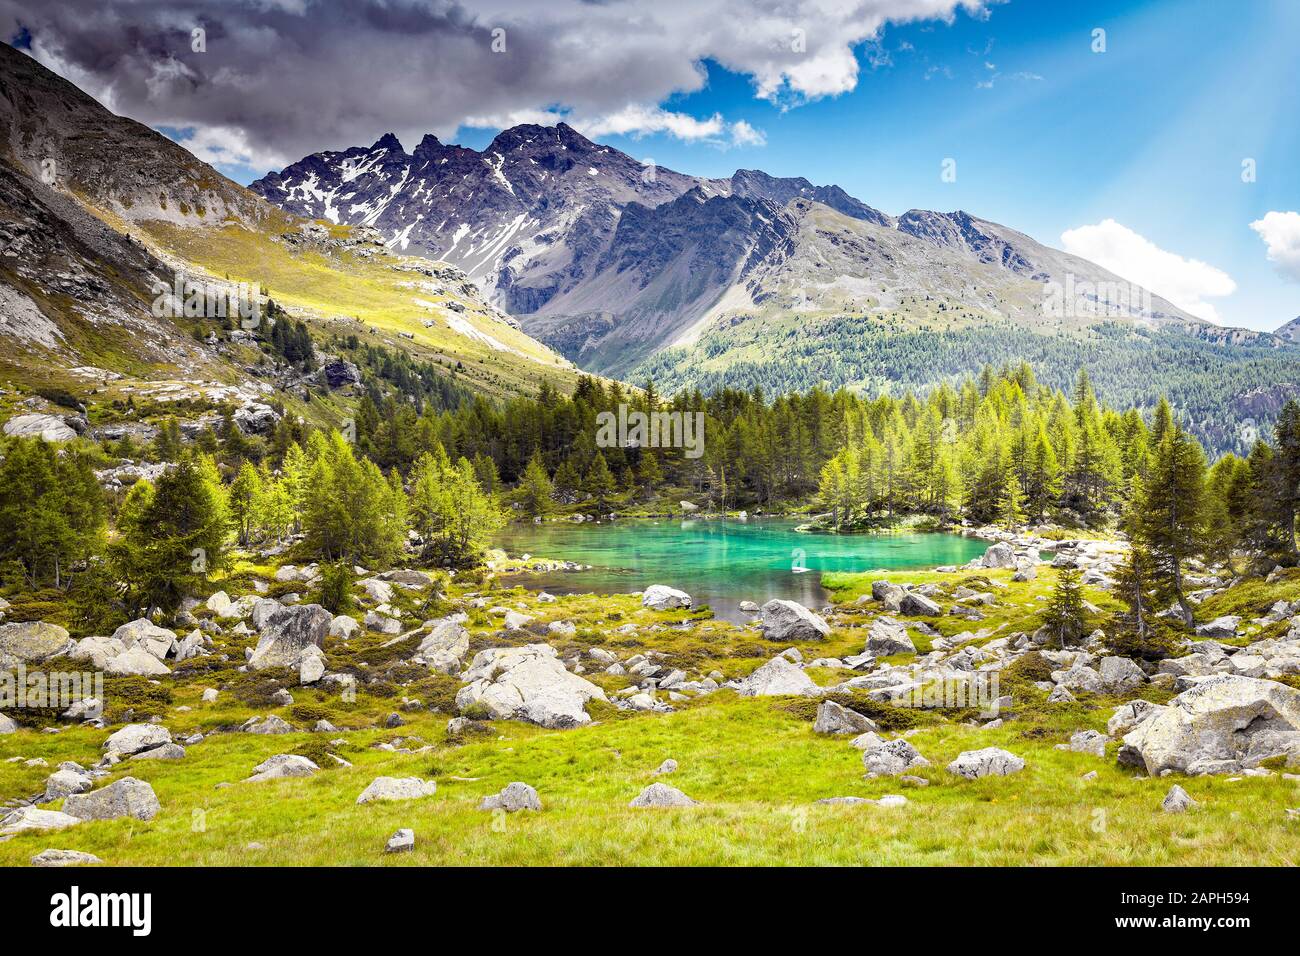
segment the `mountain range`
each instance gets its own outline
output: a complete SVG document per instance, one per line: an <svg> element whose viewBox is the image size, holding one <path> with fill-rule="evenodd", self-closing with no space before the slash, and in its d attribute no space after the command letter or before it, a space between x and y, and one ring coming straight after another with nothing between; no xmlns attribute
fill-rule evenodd
<svg viewBox="0 0 1300 956"><path fill-rule="evenodd" d="M480 152L426 136L410 154L391 133L369 146L314 154L243 188L153 130L111 111L19 50L0 44L0 370L9 386L0 396L0 411L42 410L41 386L119 406L131 400L274 401L305 417L336 420L347 415L348 398L317 387L324 364L335 359L373 365L362 378L412 385L390 356L416 364L421 390L493 397L534 393L546 382L571 388L580 369L636 382L652 377L663 391L736 387L774 392L842 386L869 391L920 388L996 365L1029 360L1047 385L1066 387L1082 366L1108 401L1148 408L1163 391L1210 448L1244 450L1245 422L1264 427L1300 385L1297 322L1271 334L1214 326L1088 262L967 211L884 213L834 186L743 169L726 178L697 177L642 162L560 124L507 128ZM286 371L258 338L156 313L157 285L179 277L251 285L307 326L320 345L320 369Z"/></svg>
<svg viewBox="0 0 1300 956"><path fill-rule="evenodd" d="M480 152L426 136L409 155L392 133L367 146L317 153L251 184L250 189L296 216L375 227L391 247L452 263L465 271L493 304L517 318L525 331L588 370L634 381L653 378L662 389L740 387L775 391L844 386L870 391L924 386L971 372L983 364L1031 360L1049 385L1067 387L1077 367L1088 367L1100 391L1114 401L1146 406L1167 391L1200 436L1215 448L1238 447L1239 421L1265 422L1300 386L1295 323L1274 334L1216 326L1082 258L1048 247L1023 233L963 211L886 213L834 186L742 168L727 178L697 177L644 163L561 124L504 129Z"/></svg>

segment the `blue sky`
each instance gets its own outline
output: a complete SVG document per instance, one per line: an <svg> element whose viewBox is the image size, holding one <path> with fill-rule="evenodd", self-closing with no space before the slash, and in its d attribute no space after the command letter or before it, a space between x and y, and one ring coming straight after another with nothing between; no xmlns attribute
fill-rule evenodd
<svg viewBox="0 0 1300 956"><path fill-rule="evenodd" d="M979 19L959 13L951 25L935 23L885 28L878 44L858 49L862 72L854 91L785 110L754 97L752 82L710 63L707 89L668 101L674 111L746 120L765 135L765 146L726 149L659 136L600 138L625 151L692 174L723 176L743 166L840 185L855 197L895 215L912 208L958 209L1011 226L1059 248L1065 231L1113 220L1163 250L1226 273L1237 286L1230 295L1202 297L1221 323L1269 330L1300 314L1300 282L1284 277L1268 259L1265 241L1249 226L1270 211L1300 210L1300 128L1295 97L1300 88L1300 3L1203 0L1074 3L1012 0ZM492 130L463 130L459 140L478 149L491 139ZM956 159L956 182L941 182L941 163ZM1242 182L1242 160L1255 159L1256 182ZM1093 53L1093 29L1105 29L1106 52ZM1135 261L1133 279L1150 281L1151 270Z"/></svg>
<svg viewBox="0 0 1300 956"><path fill-rule="evenodd" d="M743 166L835 185L893 215L914 208L965 210L1099 262L1203 317L1227 324L1270 330L1300 314L1300 127L1293 98L1300 85L1300 0L672 0L641 5L632 0L465 0L453 9L429 0L229 0L219 5L207 0L0 0L0 30L115 110L155 126L244 184L312 151L370 144L390 130L411 150L424 131L480 149L505 124L564 118L592 138L689 174L724 176ZM206 50L191 53L189 23L209 24ZM496 24L510 37L505 56L488 48ZM806 31L806 51L790 49L791 27ZM955 182L940 178L945 159L955 162ZM1105 51L1096 53L1096 30L1104 30Z"/></svg>

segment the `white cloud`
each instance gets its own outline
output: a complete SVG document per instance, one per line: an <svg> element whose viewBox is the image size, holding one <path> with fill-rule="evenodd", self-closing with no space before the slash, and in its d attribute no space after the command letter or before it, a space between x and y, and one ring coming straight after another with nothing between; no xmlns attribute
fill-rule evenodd
<svg viewBox="0 0 1300 956"><path fill-rule="evenodd" d="M474 0L473 4L426 0L251 0L216 5L209 0L61 0L56 4L0 0L0 32L16 33L20 24L31 31L33 55L125 114L150 125L241 132L246 154L293 155L366 143L391 130L405 141L430 130L444 134L474 120L561 115L576 127L658 133L723 146L757 145L763 135L743 120L692 116L662 107L671 98L700 91L707 81L706 60L750 78L755 96L784 108L854 90L859 81L859 54L883 66L877 44L885 25L919 21L951 21L960 10L977 16L987 0L658 0L653 4L583 0ZM207 52L190 51L189 24L201 22L207 30Z"/></svg>
<svg viewBox="0 0 1300 956"><path fill-rule="evenodd" d="M241 129L230 127L202 126L183 129L175 138L176 142L201 160L213 165L241 166L256 170L283 166L292 160L273 150L267 150L251 145L245 132Z"/></svg>
<svg viewBox="0 0 1300 956"><path fill-rule="evenodd" d="M1262 218L1250 223L1250 228L1256 232L1267 245L1267 260L1274 263L1281 274L1294 281L1300 281L1300 213L1292 211L1283 212L1270 211Z"/></svg>
<svg viewBox="0 0 1300 956"><path fill-rule="evenodd" d="M1215 305L1205 300L1231 295L1236 289L1236 283L1226 272L1200 261L1187 258L1160 248L1150 240L1108 217L1100 223L1068 230L1060 236L1064 250L1098 264L1124 279L1142 286L1191 314L1212 321L1219 321Z"/></svg>

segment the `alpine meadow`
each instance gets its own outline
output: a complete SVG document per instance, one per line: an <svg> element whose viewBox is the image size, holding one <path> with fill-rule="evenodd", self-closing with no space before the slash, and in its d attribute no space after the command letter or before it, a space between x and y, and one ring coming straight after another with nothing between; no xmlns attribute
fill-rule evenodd
<svg viewBox="0 0 1300 956"><path fill-rule="evenodd" d="M1300 232L1290 100L1300 12L1262 0L1233 13L1209 0L767 2L305 0L301 3L0 0L0 863L10 874L85 867L83 883L25 883L43 925L49 893L64 894L51 928L109 925L94 892L142 888L154 907L137 934L184 939L174 922L235 867L300 911L319 902L278 867L367 867L336 895L418 921L398 871L411 867L946 867L888 894L902 926L946 898L988 896L979 872L1049 932L1078 903L1080 928L1295 926L1282 904L1249 881L1300 861ZM1135 867L1185 867L1159 884Z"/></svg>

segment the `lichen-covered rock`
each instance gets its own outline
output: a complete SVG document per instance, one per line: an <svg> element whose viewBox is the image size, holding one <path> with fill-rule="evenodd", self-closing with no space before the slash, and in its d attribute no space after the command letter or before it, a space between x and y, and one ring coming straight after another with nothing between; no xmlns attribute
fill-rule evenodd
<svg viewBox="0 0 1300 956"><path fill-rule="evenodd" d="M786 642L821 640L830 634L830 627L824 619L797 602L786 600L775 599L766 602L760 609L762 635L769 640Z"/></svg>
<svg viewBox="0 0 1300 956"><path fill-rule="evenodd" d="M1125 746L1153 777L1170 770L1192 775L1230 773L1260 766L1263 761L1281 757L1291 764L1300 764L1300 690L1272 681L1226 674L1199 679L1194 686L1171 700L1168 706L1141 722L1123 738Z"/></svg>
<svg viewBox="0 0 1300 956"><path fill-rule="evenodd" d="M76 825L82 822L81 818L60 811L46 810L31 806L26 806L13 811L6 816L0 816L0 838L19 833L38 830L57 830Z"/></svg>
<svg viewBox="0 0 1300 956"><path fill-rule="evenodd" d="M516 812L525 810L540 811L542 807L538 793L533 787L521 782L512 782L496 794L484 797L479 804L480 810L503 810L507 812Z"/></svg>
<svg viewBox="0 0 1300 956"><path fill-rule="evenodd" d="M159 661L165 660L174 650L177 644L177 636L175 632L154 624L146 618L140 618L119 627L112 636L114 640L120 641L128 651L137 647L143 649Z"/></svg>
<svg viewBox="0 0 1300 956"><path fill-rule="evenodd" d="M421 641L413 660L418 663L423 663L432 670L449 675L454 675L458 673L469 650L469 635L459 615L437 622Z"/></svg>
<svg viewBox="0 0 1300 956"><path fill-rule="evenodd" d="M880 729L873 721L859 713L830 700L821 702L818 708L814 729L815 733L834 735L858 735Z"/></svg>
<svg viewBox="0 0 1300 956"><path fill-rule="evenodd" d="M911 616L927 616L932 617L942 615L942 610L939 604L929 597L914 591L909 591L902 598L899 609L900 613Z"/></svg>
<svg viewBox="0 0 1300 956"><path fill-rule="evenodd" d="M1098 669L1099 677L1104 688L1108 692L1114 694L1126 693L1146 682L1147 678L1145 674L1137 664L1129 658L1117 656L1109 656L1102 659Z"/></svg>
<svg viewBox="0 0 1300 956"><path fill-rule="evenodd" d="M930 762L920 754L912 744L902 739L895 739L864 750L862 756L864 766L871 777L900 775L912 769L928 766Z"/></svg>
<svg viewBox="0 0 1300 956"><path fill-rule="evenodd" d="M665 585L652 585L643 592L642 599L643 607L655 610L671 610L681 608L688 608L692 606L692 598L688 593Z"/></svg>
<svg viewBox="0 0 1300 956"><path fill-rule="evenodd" d="M41 867L63 867L100 864L104 861L95 855L79 851L50 848L42 851L31 858L30 862L32 866Z"/></svg>
<svg viewBox="0 0 1300 956"><path fill-rule="evenodd" d="M1181 786L1175 784L1166 795L1162 802L1162 810L1167 813L1182 813L1197 806L1197 804Z"/></svg>
<svg viewBox="0 0 1300 956"><path fill-rule="evenodd" d="M18 663L37 663L67 653L74 645L67 630L60 626L40 621L0 624L0 664L7 666Z"/></svg>
<svg viewBox="0 0 1300 956"><path fill-rule="evenodd" d="M309 777L320 771L319 766L307 757L294 754L278 754L267 759L255 767L247 782L257 782L266 780Z"/></svg>
<svg viewBox="0 0 1300 956"><path fill-rule="evenodd" d="M768 696L785 695L812 696L820 693L820 689L803 670L783 656L778 656L764 664L736 684L737 692L742 696Z"/></svg>
<svg viewBox="0 0 1300 956"><path fill-rule="evenodd" d="M663 783L653 783L646 787L629 803L629 807L636 808L665 808L686 807L696 805L697 801L690 798L678 789Z"/></svg>
<svg viewBox="0 0 1300 956"><path fill-rule="evenodd" d="M63 812L83 820L105 820L129 817L145 821L152 820L162 808L151 785L144 781L131 777L124 777L98 790L69 796L64 801Z"/></svg>
<svg viewBox="0 0 1300 956"><path fill-rule="evenodd" d="M397 778L382 776L375 779L358 797L356 803L363 804L378 801L402 801L422 798L433 795L436 791L436 783L418 778Z"/></svg>
<svg viewBox="0 0 1300 956"><path fill-rule="evenodd" d="M248 663L249 669L258 670L275 667L297 667L304 650L309 647L320 648L334 618L324 607L314 604L280 607L267 615L259 629L259 641Z"/></svg>
<svg viewBox="0 0 1300 956"><path fill-rule="evenodd" d="M946 767L949 772L970 779L975 779L987 776L1004 776L1024 770L1025 760L1003 749L992 747L976 750L963 752Z"/></svg>
<svg viewBox="0 0 1300 956"><path fill-rule="evenodd" d="M591 722L584 705L591 699L607 700L604 691L596 685L566 670L553 648L544 644L530 644L522 647L489 649L477 653L462 678L468 683L457 693L456 704L462 713L475 709L484 709L494 719L517 719L554 729L575 727Z"/></svg>
<svg viewBox="0 0 1300 956"><path fill-rule="evenodd" d="M875 656L885 656L916 652L915 645L902 624L886 617L881 617L872 623L864 649L865 653Z"/></svg>

